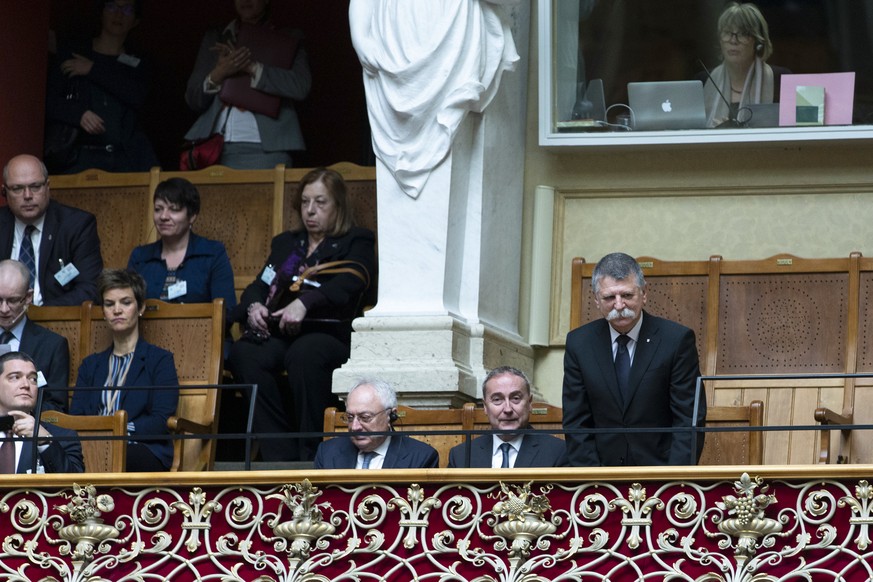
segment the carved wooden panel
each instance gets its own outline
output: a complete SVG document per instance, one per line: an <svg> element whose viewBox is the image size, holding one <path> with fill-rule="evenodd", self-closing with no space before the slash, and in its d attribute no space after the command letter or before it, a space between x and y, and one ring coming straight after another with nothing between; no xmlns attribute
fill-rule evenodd
<svg viewBox="0 0 873 582"><path fill-rule="evenodd" d="M719 314L719 357L717 373L724 374L844 372L846 362L848 275L840 273L793 274L780 273L755 275L722 275L720 285Z"/></svg>

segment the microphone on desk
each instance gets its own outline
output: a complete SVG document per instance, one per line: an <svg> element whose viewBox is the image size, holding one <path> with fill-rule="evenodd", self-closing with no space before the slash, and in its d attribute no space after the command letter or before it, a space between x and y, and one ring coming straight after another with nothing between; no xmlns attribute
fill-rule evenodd
<svg viewBox="0 0 873 582"><path fill-rule="evenodd" d="M725 104L727 108L729 115L728 123L733 126L738 127L745 127L751 118L752 112L748 107L738 107L736 117L731 116L731 105L722 91L711 75L709 70L701 60L697 58L697 61L703 69L707 77ZM740 121L739 118L744 111L748 114L744 120Z"/></svg>

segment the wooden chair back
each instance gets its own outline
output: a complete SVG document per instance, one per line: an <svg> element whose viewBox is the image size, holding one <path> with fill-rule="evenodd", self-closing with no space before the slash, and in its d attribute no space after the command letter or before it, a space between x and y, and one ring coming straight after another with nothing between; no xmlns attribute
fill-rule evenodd
<svg viewBox="0 0 873 582"><path fill-rule="evenodd" d="M547 432L559 438L564 439L564 435L561 431L562 429L563 413L560 407L540 402L533 402L529 422L532 428ZM471 402L464 404L464 430L488 430L491 426L484 409Z"/></svg>
<svg viewBox="0 0 873 582"><path fill-rule="evenodd" d="M284 166L280 165L270 170L237 170L221 166L212 166L199 171L185 172L161 172L160 181L175 177L185 178L197 187L202 199L201 211L196 222L196 232L204 237L223 242L234 270L235 289L243 289L256 277L270 253L271 238L282 231L284 213L281 206Z"/></svg>
<svg viewBox="0 0 873 582"><path fill-rule="evenodd" d="M100 250L106 268L122 268L126 266L131 252L134 247L145 243L149 238L149 231L152 226L152 181L157 174L156 169L151 172L125 173L114 173L97 170L88 170L74 175L59 175L51 177L51 197L58 202L90 212L97 217L97 230L101 242Z"/></svg>
<svg viewBox="0 0 873 582"><path fill-rule="evenodd" d="M172 304L153 299L146 300L146 308L140 323L140 335L147 341L173 353L180 385L179 403L176 414L167 421L170 431L174 433L217 434L220 389L211 387L220 384L223 368L224 316L223 299L219 298L210 303L188 304ZM191 471L211 469L214 463L216 443L214 439L178 439L174 442L175 452L171 470ZM88 306L84 312L83 339L87 344L82 346L83 353L93 353L106 349L111 343L111 335L100 306Z"/></svg>
<svg viewBox="0 0 873 582"><path fill-rule="evenodd" d="M450 449L454 446L464 441L462 431L464 409L417 409L400 405L397 408L398 419L393 423L393 427L397 432L418 431L458 431L458 434L418 434L409 436L432 446L439 454L441 468L448 466L448 457ZM324 424L324 432L346 432L348 427L335 407L325 409Z"/></svg>
<svg viewBox="0 0 873 582"><path fill-rule="evenodd" d="M54 410L50 410L41 415L41 421L75 431L82 437L113 436L127 436L127 414L123 409L110 416L69 415ZM81 444L86 472L91 473L125 472L127 441L123 439L112 440L88 439L82 439Z"/></svg>
<svg viewBox="0 0 873 582"><path fill-rule="evenodd" d="M68 342L69 352L69 385L75 385L79 365L83 357L81 351L81 318L82 310L81 306L30 306L27 313L28 319L66 338Z"/></svg>
<svg viewBox="0 0 873 582"><path fill-rule="evenodd" d="M376 178L375 173L375 168L359 166L351 163L338 163L328 167L341 174L346 184L349 201L352 207L356 225L377 232ZM282 230L298 229L303 227L298 204L295 200L296 192L300 181L311 169L289 169L285 169L283 196L283 205L285 209L282 225Z"/></svg>
<svg viewBox="0 0 873 582"><path fill-rule="evenodd" d="M731 431L729 432L707 432L699 464L704 465L763 465L764 443L764 433L757 431ZM747 406L710 406L707 411L706 427L761 427L764 423L763 401L755 400Z"/></svg>

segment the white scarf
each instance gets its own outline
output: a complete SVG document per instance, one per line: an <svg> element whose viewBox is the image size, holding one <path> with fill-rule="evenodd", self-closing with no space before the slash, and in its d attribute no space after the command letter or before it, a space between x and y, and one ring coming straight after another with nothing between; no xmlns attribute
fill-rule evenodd
<svg viewBox="0 0 873 582"><path fill-rule="evenodd" d="M711 75L711 79L706 82L704 89L704 97L707 113L707 127L716 127L730 119L730 111L724 99L729 99L731 92L730 78L723 64L715 68ZM751 104L772 103L774 96L774 75L771 67L763 61L760 57L756 57L755 61L747 74L738 107L742 107ZM713 83L720 88L724 98L717 91Z"/></svg>

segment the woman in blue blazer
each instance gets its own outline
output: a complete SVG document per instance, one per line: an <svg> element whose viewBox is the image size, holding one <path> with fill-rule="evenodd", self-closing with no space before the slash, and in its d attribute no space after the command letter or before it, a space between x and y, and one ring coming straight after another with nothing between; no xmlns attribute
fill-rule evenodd
<svg viewBox="0 0 873 582"><path fill-rule="evenodd" d="M167 420L176 410L178 402L178 388L159 390L132 390L131 387L170 387L179 386L172 353L150 344L139 337L139 319L145 307L145 281L135 272L120 270L105 270L98 280L98 291L102 301L104 317L112 332L113 344L106 350L86 357L79 368L76 387L93 387L104 386L104 390L74 390L70 413L84 415L109 415L122 408L128 415L128 431L133 440L138 435L168 435ZM173 459L173 446L169 439L143 439L129 441L127 449L127 471L163 471L169 469Z"/></svg>
<svg viewBox="0 0 873 582"><path fill-rule="evenodd" d="M200 211L201 197L196 187L189 181L183 178L170 178L157 185L153 199L154 207L153 214L154 224L160 239L152 243L136 247L131 253L127 268L141 274L146 283L146 297L174 303L187 303L210 302L219 297L224 299L225 308L231 311L237 304L231 264L224 245L220 242L196 235L192 229Z"/></svg>

